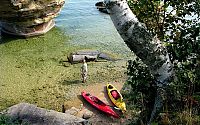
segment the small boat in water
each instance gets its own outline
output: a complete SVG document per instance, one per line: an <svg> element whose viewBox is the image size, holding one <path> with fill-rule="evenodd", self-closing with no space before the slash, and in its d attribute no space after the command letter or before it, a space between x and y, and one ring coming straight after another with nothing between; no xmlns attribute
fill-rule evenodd
<svg viewBox="0 0 200 125"><path fill-rule="evenodd" d="M81 93L81 94L85 100L91 104L92 106L105 113L116 118L119 118L119 116L116 112L115 113L113 109L102 101L96 97L92 95L91 94L84 91Z"/></svg>
<svg viewBox="0 0 200 125"><path fill-rule="evenodd" d="M123 102L123 98L119 91L111 84L108 83L107 86L107 92L110 99L116 107L117 107L123 111L121 112L125 112L126 110L126 106L124 100Z"/></svg>

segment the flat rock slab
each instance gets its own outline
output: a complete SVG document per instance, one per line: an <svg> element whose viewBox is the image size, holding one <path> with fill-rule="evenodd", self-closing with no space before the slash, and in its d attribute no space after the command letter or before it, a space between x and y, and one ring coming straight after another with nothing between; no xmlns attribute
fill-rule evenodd
<svg viewBox="0 0 200 125"><path fill-rule="evenodd" d="M87 123L87 121L83 119L69 114L58 112L53 110L49 110L42 108L37 107L36 105L25 103L22 103L18 104L8 108L7 110L2 113L7 116L17 120L22 121L22 123L27 123L33 125L33 124L36 125L82 125Z"/></svg>

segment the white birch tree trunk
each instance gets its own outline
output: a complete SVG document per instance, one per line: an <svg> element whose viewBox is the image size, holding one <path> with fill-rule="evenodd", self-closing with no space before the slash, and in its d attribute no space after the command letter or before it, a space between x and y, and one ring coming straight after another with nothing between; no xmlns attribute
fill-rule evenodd
<svg viewBox="0 0 200 125"><path fill-rule="evenodd" d="M155 114L160 108L162 105L162 99L164 91L165 86L168 85L173 75L173 67L172 63L171 63L166 49L162 44L160 40L155 36L153 36L149 33L144 25L138 21L137 17L133 14L128 5L126 0L105 0L106 6L110 14L110 16L119 34L120 34L124 41L131 50L149 67L150 71L154 76L156 79L156 83L158 88L157 91L157 96L155 100L154 109L152 110L151 117L149 123L151 122Z"/></svg>

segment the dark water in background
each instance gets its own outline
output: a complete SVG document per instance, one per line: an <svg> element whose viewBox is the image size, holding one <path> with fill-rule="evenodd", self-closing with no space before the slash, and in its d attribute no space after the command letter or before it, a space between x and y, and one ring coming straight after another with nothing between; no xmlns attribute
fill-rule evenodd
<svg viewBox="0 0 200 125"><path fill-rule="evenodd" d="M101 51L102 50L108 50L116 53L121 54L128 56L132 55L131 54L130 50L128 48L125 44L122 39L117 32L108 14L102 13L97 10L95 6L95 3L99 1L97 0L70 0L65 2L65 4L59 16L55 19L56 21L56 26L59 28L72 38L70 43L75 46L78 45L95 48Z"/></svg>

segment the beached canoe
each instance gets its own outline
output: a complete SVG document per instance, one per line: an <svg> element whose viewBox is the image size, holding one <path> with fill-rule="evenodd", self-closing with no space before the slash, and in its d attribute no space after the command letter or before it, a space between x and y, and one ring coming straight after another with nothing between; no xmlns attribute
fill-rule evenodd
<svg viewBox="0 0 200 125"><path fill-rule="evenodd" d="M121 112L125 112L126 110L126 106L124 100L123 102L123 98L119 91L111 84L108 83L107 86L107 92L110 99L116 107L117 107L123 111Z"/></svg>
<svg viewBox="0 0 200 125"><path fill-rule="evenodd" d="M105 113L116 118L119 118L119 115L115 112L114 112L112 108L96 97L84 91L81 93L81 94L85 100L91 104L92 106Z"/></svg>

